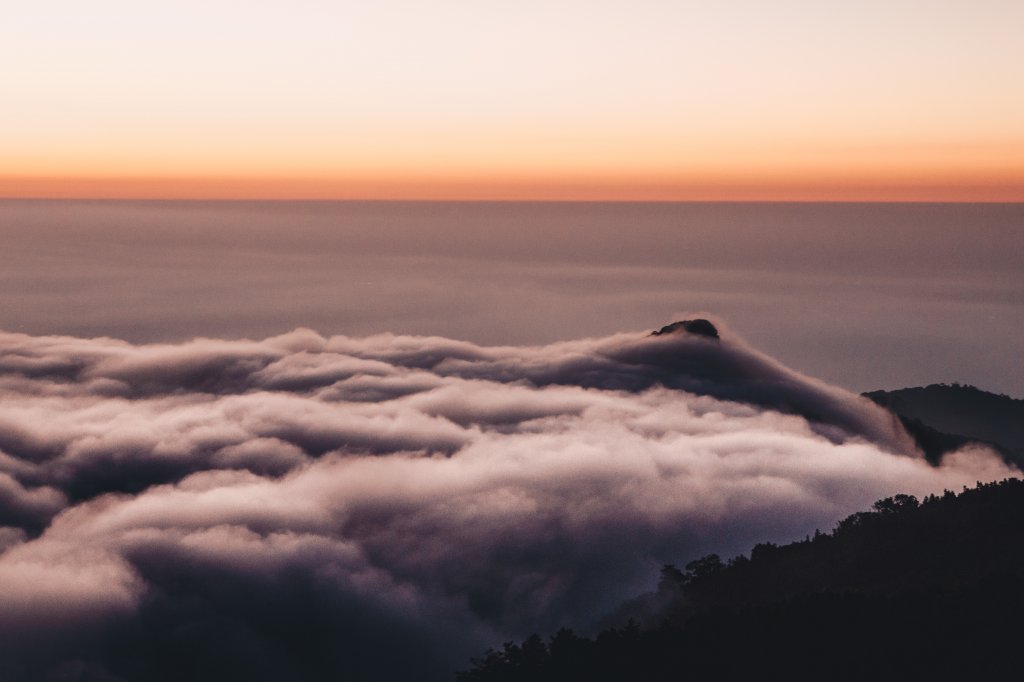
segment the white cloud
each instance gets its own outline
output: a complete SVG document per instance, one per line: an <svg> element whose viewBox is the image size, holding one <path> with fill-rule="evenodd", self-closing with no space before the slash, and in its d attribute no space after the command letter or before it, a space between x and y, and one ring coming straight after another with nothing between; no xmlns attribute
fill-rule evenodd
<svg viewBox="0 0 1024 682"><path fill-rule="evenodd" d="M324 622L359 633L345 655L391 671L420 660L424 676L440 675L485 643L563 624L587 625L650 583L659 562L684 562L706 551L737 552L755 541L799 537L896 492L924 494L1015 474L986 449L964 450L935 468L924 461L894 418L862 398L802 376L755 352L724 330L722 342L685 334L651 337L633 333L532 348L486 348L436 337L327 338L302 330L261 342L199 340L177 346L131 346L120 341L0 336L0 552L0 579L11 598L0 602L0 629L18 623L61 624L63 637L125 637L121 630L89 630L115 616L148 633L210 622L222 623L204 656L229 660L234 636L273 653L290 636L314 643ZM68 654L40 629L27 655L55 659ZM386 632L393 632L410 656L404 663L389 659ZM306 614L287 637L260 624L295 617ZM118 655L96 653L95 664L115 672L127 663Z"/></svg>

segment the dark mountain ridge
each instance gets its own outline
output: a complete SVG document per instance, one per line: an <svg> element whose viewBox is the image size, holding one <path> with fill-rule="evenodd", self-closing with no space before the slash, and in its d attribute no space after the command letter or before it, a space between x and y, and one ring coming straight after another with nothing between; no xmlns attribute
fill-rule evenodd
<svg viewBox="0 0 1024 682"><path fill-rule="evenodd" d="M1024 629L1024 481L1015 478L919 500L902 494L875 502L872 510L847 516L834 530L783 546L762 544L726 563L713 554L687 564L684 570L665 565L658 593L646 596L647 615L587 638L563 629L546 641L537 636L489 653L457 678L461 682L575 680L797 680L1000 679L1019 674L1018 644Z"/></svg>
<svg viewBox="0 0 1024 682"><path fill-rule="evenodd" d="M886 391L882 390L867 392L865 396L899 416L904 425L932 461L937 461L944 454L972 442L984 444L998 451L1007 462L1019 467L1024 466L1024 400L985 391L969 385L951 384L933 384L928 386Z"/></svg>

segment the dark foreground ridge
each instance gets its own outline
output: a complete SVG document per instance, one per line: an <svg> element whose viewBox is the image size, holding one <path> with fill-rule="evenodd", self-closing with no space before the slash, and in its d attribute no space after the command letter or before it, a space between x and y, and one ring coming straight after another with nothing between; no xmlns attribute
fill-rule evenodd
<svg viewBox="0 0 1024 682"><path fill-rule="evenodd" d="M665 326L651 333L651 336L659 336L684 331L695 335L718 339L720 338L717 328L707 319L699 318L697 319L678 321Z"/></svg>
<svg viewBox="0 0 1024 682"><path fill-rule="evenodd" d="M591 639L564 629L545 640L537 636L490 653L457 676L458 682L682 680L887 680L1008 679L1019 676L1019 642L1024 630L1020 615L1024 608L1024 481L1012 479L918 500L901 494L876 502L871 511L850 515L831 532L784 546L758 544L750 554L724 562L715 554L688 563L684 570L665 565L658 591L624 606L623 615L634 615L626 625L606 629Z"/></svg>

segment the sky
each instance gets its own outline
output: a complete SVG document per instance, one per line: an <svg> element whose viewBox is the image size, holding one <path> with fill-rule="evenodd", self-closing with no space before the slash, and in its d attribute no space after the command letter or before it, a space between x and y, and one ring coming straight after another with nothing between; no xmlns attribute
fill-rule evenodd
<svg viewBox="0 0 1024 682"><path fill-rule="evenodd" d="M1024 204L391 202L105 201L9 200L0 203L0 322L5 330L41 335L109 336L137 343L178 342L196 337L261 338L308 326L326 334L368 335L386 332L445 336L485 344L533 344L661 326L687 315L708 312L722 316L754 345L800 371L857 392L955 381L1024 398L1024 231Z"/></svg>
<svg viewBox="0 0 1024 682"><path fill-rule="evenodd" d="M6 6L1 24L0 197L336 198L397 199L1024 200L1024 42L1019 40L1024 4L1015 1L847 2L725 0L713 3L612 0L376 2L181 0L175 3L43 0Z"/></svg>

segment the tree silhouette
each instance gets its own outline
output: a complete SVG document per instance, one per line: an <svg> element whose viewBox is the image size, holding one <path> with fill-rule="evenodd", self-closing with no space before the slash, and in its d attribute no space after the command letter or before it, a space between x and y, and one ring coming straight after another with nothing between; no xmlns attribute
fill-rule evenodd
<svg viewBox="0 0 1024 682"><path fill-rule="evenodd" d="M562 629L546 642L535 636L489 655L458 676L459 682L573 681L604 682L690 680L876 680L1019 679L1018 649L1024 633L1024 482L1011 479L922 499L902 494L877 501L870 511L856 513L840 522L834 531L786 545L760 544L750 554L724 562L713 554L688 562L683 572L670 564L662 567L657 596L667 605L655 618L605 630L590 638Z"/></svg>

